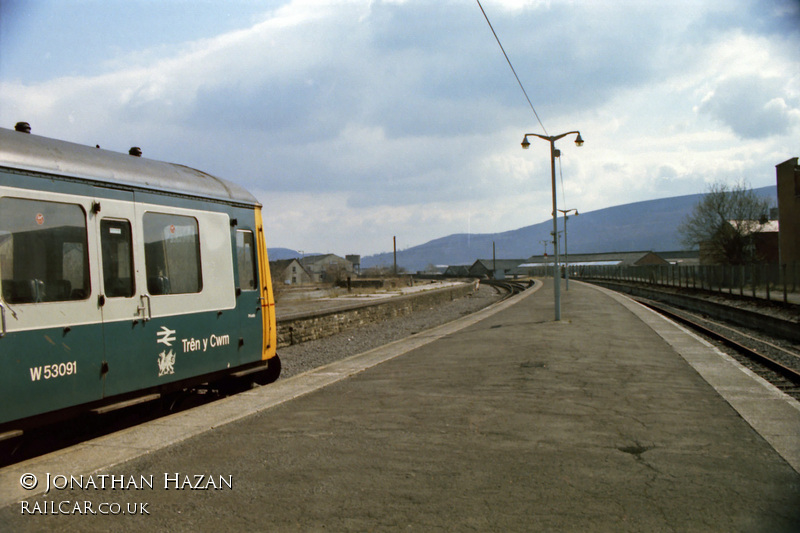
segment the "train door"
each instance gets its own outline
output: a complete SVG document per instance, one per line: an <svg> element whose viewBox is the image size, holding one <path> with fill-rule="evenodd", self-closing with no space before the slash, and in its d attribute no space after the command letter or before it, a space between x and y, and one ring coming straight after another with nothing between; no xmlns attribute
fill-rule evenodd
<svg viewBox="0 0 800 533"><path fill-rule="evenodd" d="M135 207L139 236L135 239L137 256L142 258L138 266L142 287L139 291L146 320L142 337L143 346L140 370L135 379L141 379L140 387L166 384L236 367L240 359L239 331L234 284L234 253L231 235L231 219L227 213L145 202L143 197L137 199Z"/></svg>
<svg viewBox="0 0 800 533"><path fill-rule="evenodd" d="M101 372L104 396L112 396L146 384L141 368L142 346L145 334L148 297L143 295L142 281L138 272L138 263L135 259L135 213L132 194L125 193L120 199L104 199L97 203L98 214L95 218L100 265L98 305L102 313L104 354Z"/></svg>
<svg viewBox="0 0 800 533"><path fill-rule="evenodd" d="M95 299L96 266L90 244L94 239L92 203L90 199L52 192L36 191L0 186L0 365L4 369L0 374L0 423L95 400L101 398L100 365L103 350L100 312Z"/></svg>
<svg viewBox="0 0 800 533"><path fill-rule="evenodd" d="M261 358L262 351L261 346L263 337L262 328L261 293L259 289L255 235L253 231L248 229L235 229L235 236L237 267L237 284L236 288L238 315L240 331L239 337L242 350L240 350L240 363L252 362Z"/></svg>

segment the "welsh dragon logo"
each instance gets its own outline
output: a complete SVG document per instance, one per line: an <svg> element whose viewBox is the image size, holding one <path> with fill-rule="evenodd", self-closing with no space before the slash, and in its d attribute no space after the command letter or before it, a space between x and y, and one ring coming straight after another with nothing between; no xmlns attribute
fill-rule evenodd
<svg viewBox="0 0 800 533"><path fill-rule="evenodd" d="M166 350L161 352L158 357L158 368L159 370L158 377L161 377L165 375L174 374L174 367L176 356L171 348L167 354Z"/></svg>

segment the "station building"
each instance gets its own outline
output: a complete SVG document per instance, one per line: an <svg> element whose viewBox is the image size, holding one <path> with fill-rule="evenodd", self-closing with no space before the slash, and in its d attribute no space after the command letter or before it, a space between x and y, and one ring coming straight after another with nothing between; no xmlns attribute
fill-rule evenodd
<svg viewBox="0 0 800 533"><path fill-rule="evenodd" d="M779 240L779 261L781 265L800 265L800 166L798 166L798 156L776 165L776 171L780 229Z"/></svg>

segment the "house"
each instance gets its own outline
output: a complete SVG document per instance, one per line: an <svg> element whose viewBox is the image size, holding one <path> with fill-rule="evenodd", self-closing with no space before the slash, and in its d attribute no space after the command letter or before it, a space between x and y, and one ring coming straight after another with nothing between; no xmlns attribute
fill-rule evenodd
<svg viewBox="0 0 800 533"><path fill-rule="evenodd" d="M469 277L469 267L465 265L452 265L448 266L444 273L444 277Z"/></svg>
<svg viewBox="0 0 800 533"><path fill-rule="evenodd" d="M307 284L312 282L312 277L300 263L297 258L293 259L278 260L269 262L271 277L273 281L273 285L290 285Z"/></svg>
<svg viewBox="0 0 800 533"><path fill-rule="evenodd" d="M756 261L771 264L778 264L780 260L780 247L779 243L780 225L778 220L772 220L760 224L753 236L753 241L752 245L755 250Z"/></svg>
<svg viewBox="0 0 800 533"><path fill-rule="evenodd" d="M319 283L323 282L334 283L338 281L354 275L354 269L353 264L345 259L333 254L318 255L306 256L300 260L300 264L305 268L312 278L313 282Z"/></svg>
<svg viewBox="0 0 800 533"><path fill-rule="evenodd" d="M521 273L517 271L520 264L526 263L526 259L478 259L469 268L469 275L472 277L487 278L501 280L510 277L515 277Z"/></svg>
<svg viewBox="0 0 800 533"><path fill-rule="evenodd" d="M680 250L676 251L664 251L656 253L671 264L682 266L695 266L699 264L699 250Z"/></svg>
<svg viewBox="0 0 800 533"><path fill-rule="evenodd" d="M779 220L767 221L733 220L728 222L731 228L743 233L746 240L741 258L745 262L749 262L773 264L779 264ZM718 263L720 253L719 248L708 242L701 242L700 247L700 264L710 265Z"/></svg>

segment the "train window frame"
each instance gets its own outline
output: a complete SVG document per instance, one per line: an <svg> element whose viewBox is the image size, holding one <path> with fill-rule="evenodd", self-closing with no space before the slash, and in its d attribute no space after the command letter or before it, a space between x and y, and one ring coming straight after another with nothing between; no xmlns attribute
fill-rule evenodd
<svg viewBox="0 0 800 533"><path fill-rule="evenodd" d="M153 319L171 316L210 311L217 312L236 308L235 273L236 264L234 242L231 233L231 217L229 213L215 205L200 201L195 205L175 205L170 198L150 197L139 195L134 199L135 213L132 219L134 223L134 240L136 244L135 259L139 292L149 297L151 301L147 311ZM154 295L147 292L143 219L146 212L167 213L194 217L199 223L202 269L204 282L202 293Z"/></svg>
<svg viewBox="0 0 800 533"><path fill-rule="evenodd" d="M100 221L100 242L101 248L103 292L106 297L113 298L130 298L136 294L136 280L134 264L134 248L131 222L123 218L104 217Z"/></svg>
<svg viewBox="0 0 800 533"><path fill-rule="evenodd" d="M255 233L251 230L236 229L237 275L237 287L243 291L258 291L258 273L256 257L256 248Z"/></svg>
<svg viewBox="0 0 800 533"><path fill-rule="evenodd" d="M89 243L89 227L86 208L79 203L55 200L42 197L0 196L0 276L2 280L2 298L5 303L17 305L42 304L87 301L92 294ZM15 239L24 241L15 243Z"/></svg>
<svg viewBox="0 0 800 533"><path fill-rule="evenodd" d="M201 248L200 224L196 216L158 211L145 211L142 216L145 269L148 293L155 296L172 295L198 294L203 291L203 266Z"/></svg>

